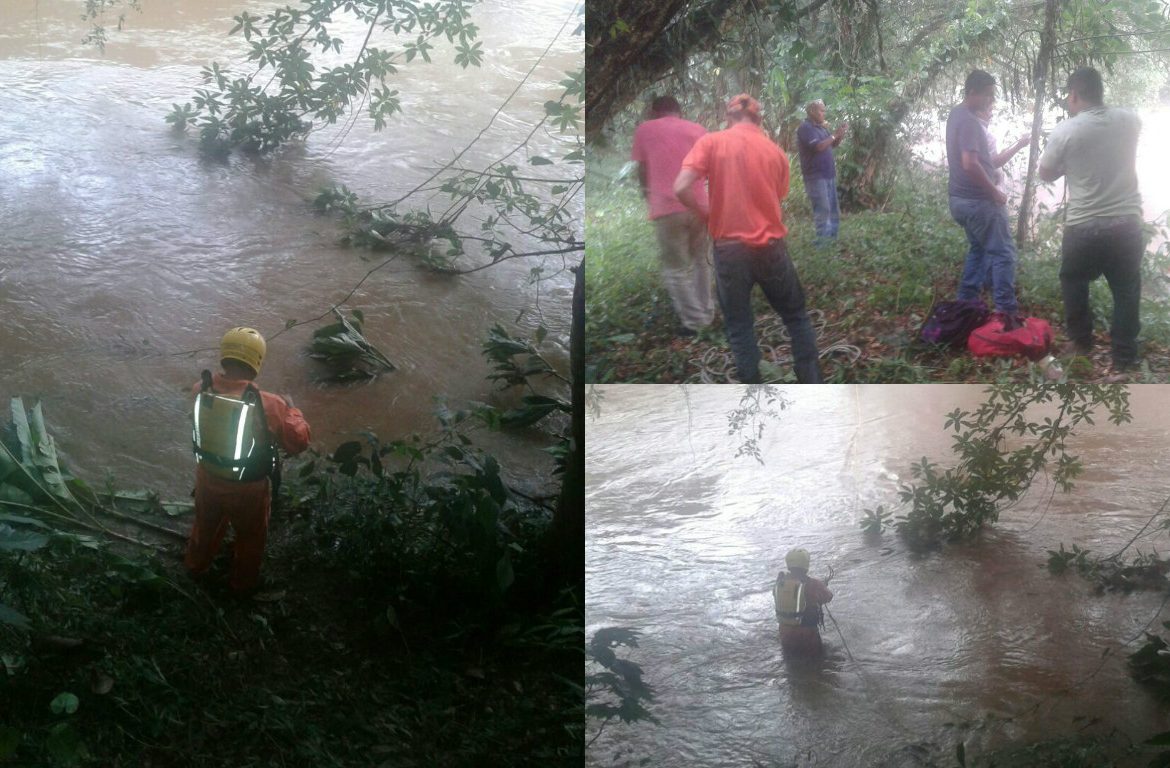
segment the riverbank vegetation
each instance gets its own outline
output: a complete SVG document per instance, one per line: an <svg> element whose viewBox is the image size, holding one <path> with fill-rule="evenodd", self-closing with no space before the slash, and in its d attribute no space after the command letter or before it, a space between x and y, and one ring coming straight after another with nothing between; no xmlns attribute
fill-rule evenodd
<svg viewBox="0 0 1170 768"><path fill-rule="evenodd" d="M1076 455L1070 452L1069 441L1080 426L1091 425L1103 410L1109 422L1120 425L1131 421L1127 390L1119 385L1035 384L991 386L986 393L986 399L975 410L956 409L947 415L944 429L953 433L953 465L945 467L926 456L911 467L912 480L899 486L899 499L906 511L893 521L900 536L915 550L936 547L945 541L965 540L998 519L1001 513L1016 503L1042 472L1055 490L1068 493L1084 467ZM868 533L879 533L891 514L881 506L867 512L860 526ZM1035 412L1045 406L1055 407L1056 415L1040 418Z"/></svg>
<svg viewBox="0 0 1170 768"><path fill-rule="evenodd" d="M674 93L683 104L684 116L719 129L726 97L747 90L765 104L765 129L794 157L794 137L808 99L821 98L829 105L831 123L849 122L849 133L836 151L843 220L838 244L818 251L798 171L786 209L792 252L809 299L826 374L833 382L1026 382L1032 369L1021 361L979 361L966 354L928 348L918 342L920 328L934 301L953 298L966 245L946 208L945 178L921 149L938 138L939 122L954 105L967 72L978 66L995 74L1006 113L995 124L1011 120L1030 132L1030 148L1013 162L1019 197L1012 203L1020 255L1017 285L1022 311L1060 328L1062 312L1057 275L1064 204L1048 210L1036 200L1038 162L1044 127L1060 117L1065 75L1077 66L1090 64L1104 71L1109 104L1150 106L1170 92L1165 58L1170 48L1170 11L1163 3L1141 0L1105 4L1060 0L1037 3L878 3L837 0L774 4L765 8L737 0L712 5L682 0L649 8L624 0L591 3L587 34L589 179L587 206L591 378L600 382L727 382L733 371L719 324L695 338L677 338L670 303L659 278L655 243L635 181L621 171L641 108L651 94ZM1142 320L1145 364L1131 381L1166 381L1170 376L1170 329L1164 295L1167 269L1166 218L1158 217L1150 233ZM788 380L787 345L780 325L760 303L758 332L766 356L779 365L763 372L774 381ZM1105 354L1063 360L1071 381L1100 382L1109 375ZM1099 283L1091 295L1099 318L1108 317L1112 297ZM1096 349L1108 350L1103 333Z"/></svg>
<svg viewBox="0 0 1170 768"><path fill-rule="evenodd" d="M467 436L474 414L440 408L438 434L383 443L374 436L291 466L271 526L261 591L248 598L231 597L223 588L231 546L198 584L186 577L179 562L188 506L94 491L61 469L38 406L29 417L15 399L0 464L0 653L6 719L0 727L0 764L79 766L310 766L553 765L580 758L583 745L581 666L583 643L581 570L562 568L555 538L556 488L514 490L504 480L506 471Z"/></svg>
<svg viewBox="0 0 1170 768"><path fill-rule="evenodd" d="M834 383L1028 382L1040 374L1027 360L975 358L966 351L922 343L920 330L934 302L953 297L967 242L946 208L946 172L906 169L882 207L845 213L838 243L831 248L816 248L808 201L796 173L786 209L789 245L806 293L827 380ZM734 380L734 366L720 320L696 337L679 337L673 309L660 277L655 236L634 178L623 171L625 154L600 149L590 153L589 184L586 196L588 314L587 318L588 378L596 382L724 383ZM1047 320L1057 332L1063 326L1059 273L1060 228L1055 218L1040 218L1037 238L1019 253L1018 296L1024 314ZM1142 302L1143 363L1133 382L1165 381L1170 374L1170 305L1152 300ZM785 329L758 291L753 295L760 343L774 382L794 381ZM1099 383L1111 375L1107 335L1100 330L1093 355L1063 358L1068 381ZM1170 246L1163 246L1145 259L1144 283L1160 291L1170 270ZM1095 282L1090 293L1099 318L1109 316L1113 300L1103 280ZM1150 234L1164 239L1170 232L1162 221Z"/></svg>
<svg viewBox="0 0 1170 768"><path fill-rule="evenodd" d="M80 766L401 766L558 765L582 760L583 577L580 560L584 526L583 292L578 279L567 338L550 338L542 320L530 340L493 325L485 348L499 385L525 388L488 404L437 405L435 433L386 441L373 433L288 465L271 524L261 590L248 598L232 597L223 588L231 543L204 580L191 582L180 564L190 505L81 484L61 469L39 408L14 407L0 466L0 710L0 764ZM178 129L193 128L208 159L272 153L329 123L342 123L341 142L363 112L381 129L401 107L389 77L407 61L426 62L436 47L451 45L458 66L477 67L485 56L467 3L358 2L307 2L238 16L235 33L249 39L252 55L241 76L213 63L192 104L175 105L169 122ZM579 144L583 74L568 72L523 141L485 168L463 167L464 146L442 170L395 201L361 206L340 184L322 207L367 223L350 241L404 256L453 275L533 256L532 281L566 273L581 250ZM314 349L344 376L366 376L394 365L363 340L361 313L341 314L357 285L339 303L321 296L323 314L285 327L336 319L313 336ZM508 468L476 444L475 429L528 429L525 440L549 444L549 461ZM345 41L330 31L330 13L363 23L368 35ZM91 18L138 2L86 2ZM550 363L549 348L558 343L569 351L569 371ZM478 140L506 109L487 110ZM584 6L566 12L562 32L578 23ZM349 63L322 61L343 50L356 54Z"/></svg>
<svg viewBox="0 0 1170 768"><path fill-rule="evenodd" d="M910 549L924 550L971 538L1014 505L1042 474L1052 486L1052 493L1070 491L1084 468L1069 446L1079 426L1092 425L1096 416L1118 425L1132 421L1127 390L1122 386L1036 384L1028 386L1006 385L989 387L985 401L975 410L956 409L947 415L945 429L954 433L952 451L955 464L946 467L925 457L911 468L913 479L899 488L901 516L882 506L867 511L861 525L867 536L878 536L891 522ZM1166 598L1142 631L1122 645L1122 649L1144 637L1144 643L1126 655L1131 676L1161 699L1170 700L1170 655L1165 638L1148 630L1170 600L1170 560L1158 554L1156 542L1151 550L1126 554L1143 538L1170 530L1167 499L1121 549L1108 555L1095 554L1074 544L1066 550L1063 542L1048 551L1047 569L1056 578L1072 572L1090 581L1097 594L1151 590L1166 593ZM1112 763L1111 755L1123 754L1150 767L1170 765L1170 751L1156 751L1170 745L1170 731L1151 735L1142 745L1111 743L1109 739L1062 740L982 756L973 765L1036 765L1093 766ZM1028 410L1041 406L1056 409L1056 415L1040 418ZM1091 670L1082 685L1100 670ZM959 764L966 765L960 745ZM1170 622L1162 621L1160 626L1170 630Z"/></svg>

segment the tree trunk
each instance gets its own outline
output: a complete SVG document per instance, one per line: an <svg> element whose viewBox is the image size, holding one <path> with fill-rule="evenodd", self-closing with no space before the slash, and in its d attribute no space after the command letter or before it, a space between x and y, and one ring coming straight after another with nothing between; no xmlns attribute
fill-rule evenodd
<svg viewBox="0 0 1170 768"><path fill-rule="evenodd" d="M690 56L710 49L721 42L727 21L736 13L755 6L751 0L709 0L702 4L687 0L589 0L586 24L586 141L593 142L618 113L648 88L671 71L684 69ZM796 20L818 10L828 0L815 0L800 8L795 0L777 1L772 9L788 9Z"/></svg>
<svg viewBox="0 0 1170 768"><path fill-rule="evenodd" d="M1039 158L1039 138L1043 117L1050 63L1055 45L1055 26L1060 0L1046 0L1045 21L1033 74L1033 85L1035 96L1028 165L1023 196L1021 201L1017 224L1016 239L1017 245L1021 247L1031 239L1031 224L1035 193L1035 179Z"/></svg>
<svg viewBox="0 0 1170 768"><path fill-rule="evenodd" d="M585 300L584 259L576 268L570 340L570 352L572 419L571 437L560 497L550 533L548 552L552 571L552 581L557 587L584 584L584 566L585 506L584 498L585 454Z"/></svg>

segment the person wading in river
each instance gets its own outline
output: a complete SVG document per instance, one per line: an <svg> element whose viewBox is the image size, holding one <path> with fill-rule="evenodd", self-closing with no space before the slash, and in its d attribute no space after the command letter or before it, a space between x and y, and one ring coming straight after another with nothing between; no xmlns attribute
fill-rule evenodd
<svg viewBox="0 0 1170 768"><path fill-rule="evenodd" d="M272 485L278 447L293 455L302 452L310 442L310 427L289 397L259 391L254 384L266 351L266 342L254 328L237 327L226 332L221 342L221 374L203 370L201 381L194 386L193 442L196 459L195 516L184 560L186 567L194 577L207 573L230 523L236 534L229 583L232 592L246 594L257 588L271 507Z"/></svg>
<svg viewBox="0 0 1170 768"><path fill-rule="evenodd" d="M782 650L787 655L807 657L819 655L823 648L818 626L823 623L823 606L832 600L833 594L823 582L809 576L810 554L801 547L788 551L785 560L788 572L781 571L776 581L773 592Z"/></svg>

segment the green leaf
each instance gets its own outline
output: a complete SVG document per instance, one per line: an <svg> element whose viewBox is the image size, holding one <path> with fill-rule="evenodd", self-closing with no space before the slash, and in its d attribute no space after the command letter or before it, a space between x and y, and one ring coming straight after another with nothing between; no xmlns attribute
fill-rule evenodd
<svg viewBox="0 0 1170 768"><path fill-rule="evenodd" d="M31 448L31 434L22 399L18 396L10 400L11 419L18 446L18 452L15 457L23 466L30 462Z"/></svg>
<svg viewBox="0 0 1170 768"><path fill-rule="evenodd" d="M0 550L15 551L35 551L45 546L48 542L48 537L42 534L26 531L20 531L6 524L0 523Z"/></svg>
<svg viewBox="0 0 1170 768"><path fill-rule="evenodd" d="M63 766L69 767L79 764L84 758L88 757L88 753L78 734L66 723L59 723L51 728L49 735L45 741L45 747L54 761Z"/></svg>
<svg viewBox="0 0 1170 768"><path fill-rule="evenodd" d="M62 692L51 701L50 707L54 714L72 714L76 712L79 706L79 700L77 696L69 692Z"/></svg>
<svg viewBox="0 0 1170 768"><path fill-rule="evenodd" d="M553 165L554 162L542 156L533 156L530 160L530 164L535 166L540 165Z"/></svg>
<svg viewBox="0 0 1170 768"><path fill-rule="evenodd" d="M33 518L23 516L0 513L0 521L15 523L23 525L28 525L50 531L54 530L52 527L41 521ZM2 493L0 493L0 498L2 498Z"/></svg>
<svg viewBox="0 0 1170 768"><path fill-rule="evenodd" d="M22 733L18 730L10 726L0 726L0 760L7 760L14 756L22 740Z"/></svg>
<svg viewBox="0 0 1170 768"><path fill-rule="evenodd" d="M35 500L32 496L20 488L13 485L0 485L0 503L5 501L26 506L30 506L34 504Z"/></svg>
<svg viewBox="0 0 1170 768"><path fill-rule="evenodd" d="M350 441L338 446L331 458L333 462L342 463L347 463L352 461L361 453L362 445L359 441Z"/></svg>
<svg viewBox="0 0 1170 768"><path fill-rule="evenodd" d="M0 623L5 623L23 630L27 630L31 627L28 618L4 604L0 602Z"/></svg>
<svg viewBox="0 0 1170 768"><path fill-rule="evenodd" d="M504 592L511 586L514 581L514 573L511 562L510 555L506 552L498 561L496 567L496 578L498 587L500 592Z"/></svg>

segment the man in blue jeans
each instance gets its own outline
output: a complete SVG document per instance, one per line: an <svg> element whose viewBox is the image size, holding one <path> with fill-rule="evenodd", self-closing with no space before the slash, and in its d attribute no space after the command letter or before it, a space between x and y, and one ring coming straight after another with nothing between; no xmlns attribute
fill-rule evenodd
<svg viewBox="0 0 1170 768"><path fill-rule="evenodd" d="M1093 315L1089 300L1089 283L1104 275L1113 296L1113 315L1110 331L1114 374L1121 376L1138 363L1137 335L1140 329L1141 263L1145 247L1142 229L1142 209L1136 170L1136 150L1141 123L1134 112L1103 105L1104 86L1098 71L1085 66L1069 75L1067 106L1071 118L1060 122L1051 133L1039 164L1039 176L1048 183L1064 176L1069 196L1062 247L1060 278L1069 345L1065 353L1089 353L1093 344Z"/></svg>
<svg viewBox="0 0 1170 768"><path fill-rule="evenodd" d="M839 211L833 148L840 144L848 127L844 122L834 132L830 132L825 121L826 108L823 101L815 100L806 105L807 119L799 127L797 133L799 154L803 179L812 210L818 242L823 244L837 237L839 225Z"/></svg>
<svg viewBox="0 0 1170 768"><path fill-rule="evenodd" d="M952 216L964 229L969 245L959 286L957 299L964 300L979 298L986 277L990 274L994 308L1008 331L1020 326L1015 290L1016 251L1011 233L1006 205L1008 197L994 183L995 172L986 133L976 113L990 109L995 99L995 80L988 72L974 69L966 79L964 101L951 110L946 126L946 141L949 175L949 205Z"/></svg>

